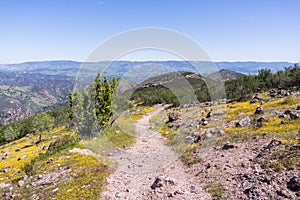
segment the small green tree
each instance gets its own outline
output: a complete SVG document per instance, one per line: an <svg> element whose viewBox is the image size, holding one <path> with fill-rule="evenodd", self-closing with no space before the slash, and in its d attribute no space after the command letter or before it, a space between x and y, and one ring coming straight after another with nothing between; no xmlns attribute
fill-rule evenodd
<svg viewBox="0 0 300 200"><path fill-rule="evenodd" d="M117 79L114 77L111 83L107 77L101 78L100 73L98 73L94 81L92 82L88 91L83 90L80 92L76 89L74 92L69 94L69 104L72 109L72 120L77 127L78 131L82 137L87 137L94 136L100 132L101 128L107 126L112 116L112 103L113 99L116 95L117 85Z"/></svg>

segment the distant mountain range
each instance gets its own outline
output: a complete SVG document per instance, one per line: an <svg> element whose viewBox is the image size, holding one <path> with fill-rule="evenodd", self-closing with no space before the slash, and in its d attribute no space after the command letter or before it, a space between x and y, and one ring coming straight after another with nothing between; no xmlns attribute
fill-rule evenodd
<svg viewBox="0 0 300 200"><path fill-rule="evenodd" d="M293 63L283 62L203 62L171 61L158 61L136 62L124 61L108 62L86 62L64 61L42 61L38 62L28 62L17 64L6 64L0 65L0 124L4 124L27 117L34 114L67 105L67 97L68 91L73 89L73 87L83 88L91 83L99 70L106 76L110 77L115 76L123 79L119 91L123 92L134 87L139 84L154 77L175 72L187 72L196 74L214 79L231 80L239 77L245 74L256 74L258 70L266 68L270 69L274 72L285 68L294 65Z"/></svg>
<svg viewBox="0 0 300 200"><path fill-rule="evenodd" d="M267 68L274 72L278 71L290 66L294 65L294 63L286 62L251 62L253 61L245 62L219 62L197 61L145 61L141 62L121 61L117 61L111 62L107 61L99 62L86 62L64 61L39 61L35 62L28 62L17 64L6 64L0 65L0 71L6 71L20 73L38 73L52 75L61 75L72 76L74 77L79 75L90 76L95 76L95 73L101 70L105 76L113 76L115 75L136 82L141 82L147 79L147 78L171 72L175 72L182 71L191 72L207 76L220 70L224 69L245 74L256 74L258 70Z"/></svg>

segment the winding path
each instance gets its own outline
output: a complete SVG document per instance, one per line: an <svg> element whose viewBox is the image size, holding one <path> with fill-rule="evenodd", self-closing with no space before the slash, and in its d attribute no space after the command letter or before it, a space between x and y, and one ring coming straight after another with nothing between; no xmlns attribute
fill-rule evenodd
<svg viewBox="0 0 300 200"><path fill-rule="evenodd" d="M113 153L113 155L109 158L118 162L118 167L114 173L107 179L108 184L105 191L102 194L101 200L130 199L128 200L165 199L191 200L206 199L211 199L210 195L203 191L198 185L196 177L191 173L188 172L188 168L180 161L179 156L173 151L171 147L165 145L166 139L157 132L151 130L149 121L151 117L161 112L164 108L159 106L155 111L143 116L136 124L136 131L138 135L136 142L132 147ZM161 177L163 186L152 189L150 188L156 179L156 177Z"/></svg>

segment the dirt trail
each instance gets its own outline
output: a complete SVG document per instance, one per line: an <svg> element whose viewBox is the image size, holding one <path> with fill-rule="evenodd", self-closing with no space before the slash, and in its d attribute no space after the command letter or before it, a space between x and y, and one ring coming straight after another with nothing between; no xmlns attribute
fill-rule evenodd
<svg viewBox="0 0 300 200"><path fill-rule="evenodd" d="M136 130L138 136L134 145L126 150L115 152L110 158L118 162L118 167L114 173L108 178L108 184L105 191L102 194L102 200L113 199L128 199L132 200L149 199L181 199L179 200L211 199L210 195L203 191L197 182L196 178L193 174L188 172L188 168L180 161L179 156L173 151L171 147L165 145L166 140L158 133L150 129L150 125L149 121L151 117L157 114L165 108L160 107L153 112L142 117L136 124ZM163 186L151 190L151 186L156 179L156 177L162 177Z"/></svg>

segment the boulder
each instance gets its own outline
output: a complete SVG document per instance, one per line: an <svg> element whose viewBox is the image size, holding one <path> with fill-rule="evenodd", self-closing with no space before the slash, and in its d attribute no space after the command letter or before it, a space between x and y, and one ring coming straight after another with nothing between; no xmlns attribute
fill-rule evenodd
<svg viewBox="0 0 300 200"><path fill-rule="evenodd" d="M286 110L285 110L283 114L286 114L287 115L291 113L293 111L289 109L288 109Z"/></svg>
<svg viewBox="0 0 300 200"><path fill-rule="evenodd" d="M207 113L206 118L209 118L213 116L212 112L208 112L208 115Z"/></svg>
<svg viewBox="0 0 300 200"><path fill-rule="evenodd" d="M166 177L160 176L158 177L156 177L156 178L152 185L151 184L151 189L154 189L162 187L166 185L172 184L170 185L175 185L175 181L172 179Z"/></svg>
<svg viewBox="0 0 300 200"><path fill-rule="evenodd" d="M273 89L272 90L271 89L269 93L270 97L275 98L277 94L277 90Z"/></svg>
<svg viewBox="0 0 300 200"><path fill-rule="evenodd" d="M282 118L286 118L286 115L285 114L281 114L277 117Z"/></svg>
<svg viewBox="0 0 300 200"><path fill-rule="evenodd" d="M262 99L258 97L258 94L254 94L256 95L250 100L250 103L256 103L262 101Z"/></svg>
<svg viewBox="0 0 300 200"><path fill-rule="evenodd" d="M204 126L208 125L208 121L203 121L202 124Z"/></svg>
<svg viewBox="0 0 300 200"><path fill-rule="evenodd" d="M257 122L265 122L267 120L263 117L261 117L257 119Z"/></svg>
<svg viewBox="0 0 300 200"><path fill-rule="evenodd" d="M263 114L263 107L262 106L258 106L256 109L254 114Z"/></svg>
<svg viewBox="0 0 300 200"><path fill-rule="evenodd" d="M298 112L292 112L289 114L291 119L296 119L300 118L300 113Z"/></svg>
<svg viewBox="0 0 300 200"><path fill-rule="evenodd" d="M250 102L251 104L254 103L260 102L260 100L255 98L251 99Z"/></svg>
<svg viewBox="0 0 300 200"><path fill-rule="evenodd" d="M18 183L19 188L20 187L23 187L25 183L23 182L25 181L20 180Z"/></svg>
<svg viewBox="0 0 300 200"><path fill-rule="evenodd" d="M168 122L172 122L180 119L180 114L177 112L172 112L168 114Z"/></svg>
<svg viewBox="0 0 300 200"><path fill-rule="evenodd" d="M292 191L295 192L300 192L300 177L294 177L290 179L287 183L287 188Z"/></svg>
<svg viewBox="0 0 300 200"><path fill-rule="evenodd" d="M222 150L226 150L235 148L235 146L231 144L226 143L222 148Z"/></svg>
<svg viewBox="0 0 300 200"><path fill-rule="evenodd" d="M244 127L249 125L251 121L249 117L248 116L242 119L236 123L236 126L239 126Z"/></svg>
<svg viewBox="0 0 300 200"><path fill-rule="evenodd" d="M204 126L208 125L208 120L207 122L206 118L203 117L200 121L199 123L200 125L204 125Z"/></svg>

